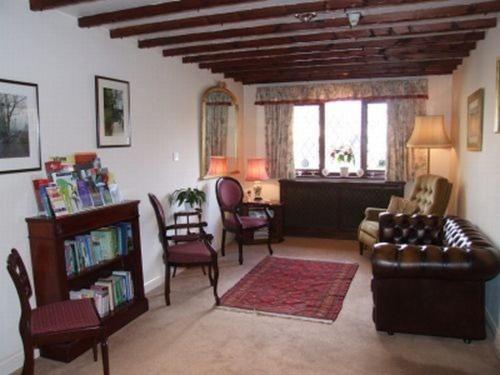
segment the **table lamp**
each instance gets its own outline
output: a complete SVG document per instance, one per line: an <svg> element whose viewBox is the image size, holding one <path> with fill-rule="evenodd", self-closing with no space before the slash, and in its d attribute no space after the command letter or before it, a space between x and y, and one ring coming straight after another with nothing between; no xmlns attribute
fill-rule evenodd
<svg viewBox="0 0 500 375"><path fill-rule="evenodd" d="M222 176L227 175L228 171L228 164L227 157L223 156L211 156L210 159L209 169L207 173L207 176Z"/></svg>
<svg viewBox="0 0 500 375"><path fill-rule="evenodd" d="M407 143L407 147L412 148L422 148L427 149L427 174L430 174L430 149L439 148L451 148L452 145L446 133L444 122L444 116L440 115L435 116L417 116L415 119L415 125L411 136Z"/></svg>
<svg viewBox="0 0 500 375"><path fill-rule="evenodd" d="M253 187L254 193L254 200L262 200L261 194L262 190L261 181L269 179L266 169L266 159L262 158L256 158L252 159L247 159L247 168L246 181L254 181Z"/></svg>

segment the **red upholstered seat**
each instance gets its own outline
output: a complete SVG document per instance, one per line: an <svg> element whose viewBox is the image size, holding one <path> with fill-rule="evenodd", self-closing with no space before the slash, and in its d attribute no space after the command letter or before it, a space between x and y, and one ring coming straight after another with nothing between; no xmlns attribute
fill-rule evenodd
<svg viewBox="0 0 500 375"><path fill-rule="evenodd" d="M168 253L168 261L172 263L179 263L183 264L192 263L206 263L212 260L210 251L204 243L200 241L194 241L171 246L169 246Z"/></svg>
<svg viewBox="0 0 500 375"><path fill-rule="evenodd" d="M93 300L89 299L83 299L79 300L69 300L55 303L48 305L42 306L32 310L31 321L32 335L56 333L95 327L99 327L100 322L93 304Z"/></svg>
<svg viewBox="0 0 500 375"><path fill-rule="evenodd" d="M253 217L247 216L240 216L240 221L241 219L243 229L258 229L264 227L268 225L268 222L266 218ZM233 217L235 216L231 216L226 219L225 223L227 227L233 228L237 228L238 225L236 219Z"/></svg>

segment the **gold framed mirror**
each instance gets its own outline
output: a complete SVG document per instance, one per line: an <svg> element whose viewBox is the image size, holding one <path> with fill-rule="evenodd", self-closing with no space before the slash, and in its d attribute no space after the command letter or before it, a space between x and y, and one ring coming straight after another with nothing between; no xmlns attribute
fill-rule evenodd
<svg viewBox="0 0 500 375"><path fill-rule="evenodd" d="M202 106L201 123L201 148L200 175L202 179L213 178L220 174L209 175L210 161L212 157L218 159L225 158L227 161L227 173L236 173L238 168L238 102L236 97L226 86L225 82L219 82L217 86L212 87L208 89L203 93L201 101Z"/></svg>

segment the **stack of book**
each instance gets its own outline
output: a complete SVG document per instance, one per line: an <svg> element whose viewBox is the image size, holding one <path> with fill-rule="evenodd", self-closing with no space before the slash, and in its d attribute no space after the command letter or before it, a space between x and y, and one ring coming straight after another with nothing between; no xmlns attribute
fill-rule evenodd
<svg viewBox="0 0 500 375"><path fill-rule="evenodd" d="M41 214L49 216L61 216L122 201L118 186L113 180L107 168L101 167L101 162L96 153L79 153L66 157L52 157L50 161L44 163L47 177L33 180L33 185L38 208Z"/></svg>
<svg viewBox="0 0 500 375"><path fill-rule="evenodd" d="M66 271L68 276L77 274L104 261L113 259L118 256L127 255L133 248L132 227L130 222L121 222L114 226L104 227L90 232L89 234L77 236L72 240L66 240L64 243L65 249Z"/></svg>
<svg viewBox="0 0 500 375"><path fill-rule="evenodd" d="M108 277L99 279L97 282L88 289L84 289L76 291L70 291L70 299L93 298L98 312L101 317L108 315L110 311L114 310L121 305L133 299L134 295L133 280L132 282L131 272L127 271L113 271L112 275Z"/></svg>

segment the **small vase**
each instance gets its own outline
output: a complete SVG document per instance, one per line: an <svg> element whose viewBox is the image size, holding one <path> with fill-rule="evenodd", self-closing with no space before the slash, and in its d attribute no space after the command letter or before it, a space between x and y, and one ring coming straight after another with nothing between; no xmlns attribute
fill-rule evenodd
<svg viewBox="0 0 500 375"><path fill-rule="evenodd" d="M349 167L345 166L340 168L340 176L343 177L348 177L349 175Z"/></svg>

